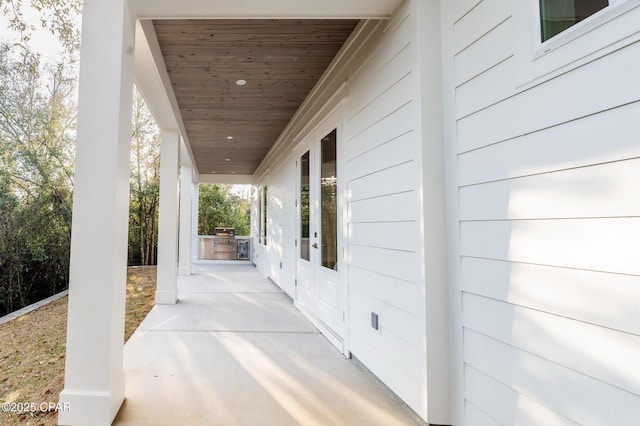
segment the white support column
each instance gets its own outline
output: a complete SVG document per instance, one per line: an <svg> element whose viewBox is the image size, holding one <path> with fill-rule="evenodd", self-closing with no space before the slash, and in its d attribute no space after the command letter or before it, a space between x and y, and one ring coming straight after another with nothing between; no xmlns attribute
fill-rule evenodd
<svg viewBox="0 0 640 426"><path fill-rule="evenodd" d="M174 304L177 300L177 269L178 239L178 177L180 136L176 130L163 130L162 134L160 166L160 188L158 234L158 252L157 285L155 300L157 304Z"/></svg>
<svg viewBox="0 0 640 426"><path fill-rule="evenodd" d="M440 20L440 3L436 1L412 0L410 4L414 25L413 39L416 45L414 66L416 71L416 96L420 99L416 120L420 125L417 133L421 139L421 156L422 216L419 220L422 231L422 240L418 252L421 259L421 267L424 283L421 290L425 303L418 316L423 327L422 349L425 355L424 368L424 408L416 411L430 424L452 424L451 415L450 373L452 356L449 344L449 284L447 256L447 218L445 185L443 107L443 61Z"/></svg>
<svg viewBox="0 0 640 426"><path fill-rule="evenodd" d="M192 263L198 262L199 258L199 246L198 231L199 193L199 183L193 183L192 208Z"/></svg>
<svg viewBox="0 0 640 426"><path fill-rule="evenodd" d="M83 8L75 178L71 248L65 378L65 386L60 395L60 403L69 408L59 411L59 425L111 425L124 399L123 355L129 192L129 175L135 20L126 0L85 0Z"/></svg>
<svg viewBox="0 0 640 426"><path fill-rule="evenodd" d="M183 276L187 276L191 275L191 264L192 216L191 207L192 209L192 197L193 185L192 180L193 171L192 167L182 165L180 173L180 217L179 240L179 258L178 275Z"/></svg>

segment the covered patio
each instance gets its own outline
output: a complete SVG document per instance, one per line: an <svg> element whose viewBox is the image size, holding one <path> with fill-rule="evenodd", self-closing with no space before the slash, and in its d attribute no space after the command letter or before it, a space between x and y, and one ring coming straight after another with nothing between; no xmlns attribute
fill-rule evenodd
<svg viewBox="0 0 640 426"><path fill-rule="evenodd" d="M278 287L250 265L229 265L195 264L190 277L180 277L178 284L179 302L174 305L156 305L126 345L124 352L127 398L114 423L118 425L139 425L148 424L181 425L187 424L230 425L264 424L291 425L303 424L398 425L421 424L420 420L374 378L352 360L345 359L293 305L291 300Z"/></svg>
<svg viewBox="0 0 640 426"><path fill-rule="evenodd" d="M637 122L640 94L635 72L640 66L640 0L604 2L599 10L547 41L540 37L540 24L550 17L525 2L417 0L84 0L83 9L65 379L60 402L73 408L59 415L60 424L85 426L123 423L237 424L366 424L410 421L370 378L345 358L355 357L423 420L436 425L561 424L635 424L640 416L640 373L634 360L640 346L638 245L640 201L635 185L640 155ZM123 353L132 89L134 80L162 130L157 307ZM192 270L197 183L242 183L252 185L251 260L258 270Z"/></svg>
<svg viewBox="0 0 640 426"><path fill-rule="evenodd" d="M241 2L211 1L84 0L83 19L65 381L60 400L73 408L59 414L60 425L110 424L117 416L117 424L410 424L421 418L435 424L450 424L446 268L441 153L439 7L437 2L389 0ZM132 87L135 81L161 130L156 307L124 350L123 343ZM198 185L209 183L252 185L250 260L254 265L205 266L197 264ZM348 360L353 356L369 369L371 376ZM384 392L377 379L392 391ZM430 221L423 220L428 205Z"/></svg>

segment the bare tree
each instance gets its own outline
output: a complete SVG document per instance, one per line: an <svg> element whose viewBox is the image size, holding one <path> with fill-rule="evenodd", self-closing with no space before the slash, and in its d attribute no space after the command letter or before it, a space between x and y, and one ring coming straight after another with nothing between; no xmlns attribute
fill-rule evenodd
<svg viewBox="0 0 640 426"><path fill-rule="evenodd" d="M159 129L139 92L134 89L133 112L133 124L131 154L130 196L130 209L129 264L151 265L156 263L157 229L159 198L160 137Z"/></svg>

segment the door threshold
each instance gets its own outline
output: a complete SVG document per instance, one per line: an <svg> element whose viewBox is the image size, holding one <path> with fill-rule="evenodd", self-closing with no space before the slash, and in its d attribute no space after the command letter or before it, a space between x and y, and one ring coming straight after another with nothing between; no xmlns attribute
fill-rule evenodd
<svg viewBox="0 0 640 426"><path fill-rule="evenodd" d="M295 300L294 305L320 332L340 353L344 354L344 344L343 339L339 336L330 328L307 308L303 305L297 300Z"/></svg>

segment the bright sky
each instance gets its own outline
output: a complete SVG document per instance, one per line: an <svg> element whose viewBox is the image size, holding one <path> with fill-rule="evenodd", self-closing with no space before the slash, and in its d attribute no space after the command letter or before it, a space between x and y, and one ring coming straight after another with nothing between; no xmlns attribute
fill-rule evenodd
<svg viewBox="0 0 640 426"><path fill-rule="evenodd" d="M250 199L251 199L251 185L243 184L236 184L231 186L230 192L243 198Z"/></svg>
<svg viewBox="0 0 640 426"><path fill-rule="evenodd" d="M23 15L26 23L35 27L29 44L33 51L39 53L43 61L53 63L57 62L63 50L56 36L52 34L49 30L42 29L39 14L35 9L30 6L29 2L25 2L23 6ZM0 39L5 42L15 42L19 41L19 34L9 28L9 21L4 14L0 14Z"/></svg>

